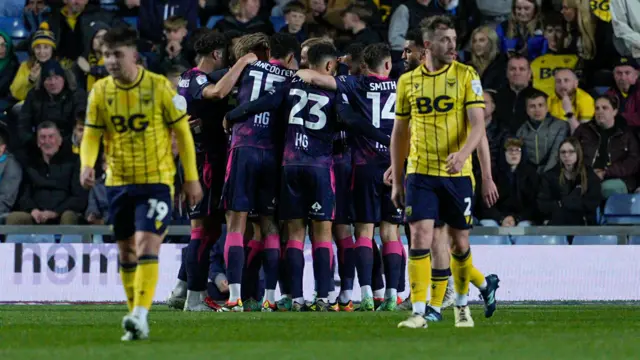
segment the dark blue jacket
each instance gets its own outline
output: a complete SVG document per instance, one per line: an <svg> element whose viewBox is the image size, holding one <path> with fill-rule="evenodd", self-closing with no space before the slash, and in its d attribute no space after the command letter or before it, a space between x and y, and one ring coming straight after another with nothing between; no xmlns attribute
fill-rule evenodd
<svg viewBox="0 0 640 360"><path fill-rule="evenodd" d="M139 29L141 38L156 43L161 43L163 40L163 26L164 20L174 15L184 17L188 22L188 31L191 32L198 28L198 2L193 0L141 0L139 11Z"/></svg>
<svg viewBox="0 0 640 360"><path fill-rule="evenodd" d="M530 61L544 54L548 51L548 44L541 30L540 31L536 30L535 34L525 39L518 37L511 38L507 37L508 21L506 21L497 26L496 30L499 40L500 48L500 52L504 54L511 52L521 52L526 47L526 54L524 54Z"/></svg>

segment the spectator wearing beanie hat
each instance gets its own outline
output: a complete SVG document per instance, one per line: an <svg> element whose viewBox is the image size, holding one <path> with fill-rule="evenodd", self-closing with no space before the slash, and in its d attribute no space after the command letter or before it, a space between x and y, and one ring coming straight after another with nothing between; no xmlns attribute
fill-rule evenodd
<svg viewBox="0 0 640 360"><path fill-rule="evenodd" d="M50 60L43 64L40 79L36 87L30 91L22 107L17 125L17 132L19 143L28 149L34 139L34 129L43 122L50 121L56 125L66 143L71 137L76 121L76 115L86 110L87 95L83 90L77 89L74 77L69 70L65 70L57 60Z"/></svg>
<svg viewBox="0 0 640 360"><path fill-rule="evenodd" d="M36 84L40 75L41 65L54 57L56 46L55 38L53 32L49 30L49 25L45 22L40 25L40 29L32 35L30 57L21 64L15 77L11 85L10 90L12 95L16 100L21 101L25 100L29 92Z"/></svg>

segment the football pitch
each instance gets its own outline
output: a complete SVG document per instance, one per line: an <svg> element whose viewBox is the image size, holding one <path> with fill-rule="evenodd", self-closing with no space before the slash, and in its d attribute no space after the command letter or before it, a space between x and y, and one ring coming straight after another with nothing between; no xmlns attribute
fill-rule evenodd
<svg viewBox="0 0 640 360"><path fill-rule="evenodd" d="M377 313L185 313L169 310L163 305L155 305L150 315L151 340L132 343L120 343L120 321L125 311L124 305L68 305L24 306L2 305L0 309L0 359L123 359L308 359L354 360L359 359L492 359L581 359L640 359L640 307L615 305L531 306L500 306L492 319L484 319L480 306L471 308L476 327L472 329L457 329L453 327L453 313L451 309L445 310L443 322L431 325L428 329L397 329L395 325L409 314L404 312Z"/></svg>

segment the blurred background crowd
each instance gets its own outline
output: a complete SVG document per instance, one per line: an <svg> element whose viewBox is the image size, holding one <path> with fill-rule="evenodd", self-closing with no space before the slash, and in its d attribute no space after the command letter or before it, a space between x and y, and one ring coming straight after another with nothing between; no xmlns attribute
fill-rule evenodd
<svg viewBox="0 0 640 360"><path fill-rule="evenodd" d="M307 39L322 37L332 40L342 55L341 61L352 67L358 64L363 46L384 41L392 47L394 77L419 64L423 50L420 22L432 15L448 14L456 20L460 61L474 67L480 74L485 91L487 133L491 149L493 178L501 196L497 204L488 209L478 200L474 216L482 226L593 225L600 223L600 210L611 195L640 193L640 148L638 135L640 126L640 91L637 86L640 55L640 1L632 0L316 0L2 0L0 4L0 220L7 224L107 224L105 186L98 186L89 193L78 184L78 149L82 136L87 96L95 81L107 75L101 53L101 38L109 27L128 24L138 29L141 65L176 82L181 73L195 65L194 40L202 31L223 31L230 41L247 33L293 33L303 46ZM177 197L174 217L177 224L188 224L183 205Z"/></svg>

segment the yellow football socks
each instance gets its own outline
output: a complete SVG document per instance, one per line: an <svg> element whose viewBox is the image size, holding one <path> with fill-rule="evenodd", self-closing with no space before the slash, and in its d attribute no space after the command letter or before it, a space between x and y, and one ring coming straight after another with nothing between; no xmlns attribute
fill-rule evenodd
<svg viewBox="0 0 640 360"><path fill-rule="evenodd" d="M462 254L452 254L451 261L451 269L454 280L454 286L456 294L462 295L466 295L469 291L469 286L471 274L473 268L472 257L470 249L466 253Z"/></svg>
<svg viewBox="0 0 640 360"><path fill-rule="evenodd" d="M138 260L138 264L135 279L135 293L134 308L140 306L148 310L151 307L159 275L158 259L158 255L143 255Z"/></svg>
<svg viewBox="0 0 640 360"><path fill-rule="evenodd" d="M429 305L438 311L442 306L442 305L447 288L448 279L451 274L451 270L448 268L446 269L432 269L431 278L432 285L431 286L431 293Z"/></svg>
<svg viewBox="0 0 640 360"><path fill-rule="evenodd" d="M427 290L430 284L431 264L430 249L411 249L409 254L408 269L409 281L411 285L411 299L412 303L426 303L427 295Z"/></svg>
<svg viewBox="0 0 640 360"><path fill-rule="evenodd" d="M137 263L119 263L120 267L119 270L121 278L122 283L124 288L127 299L127 304L130 313L133 309L134 299L135 295L134 288L134 284L135 280Z"/></svg>
<svg viewBox="0 0 640 360"><path fill-rule="evenodd" d="M480 289L484 284L485 286L485 277L482 272L481 272L476 268L472 265L471 271L470 274L470 282L476 287Z"/></svg>

